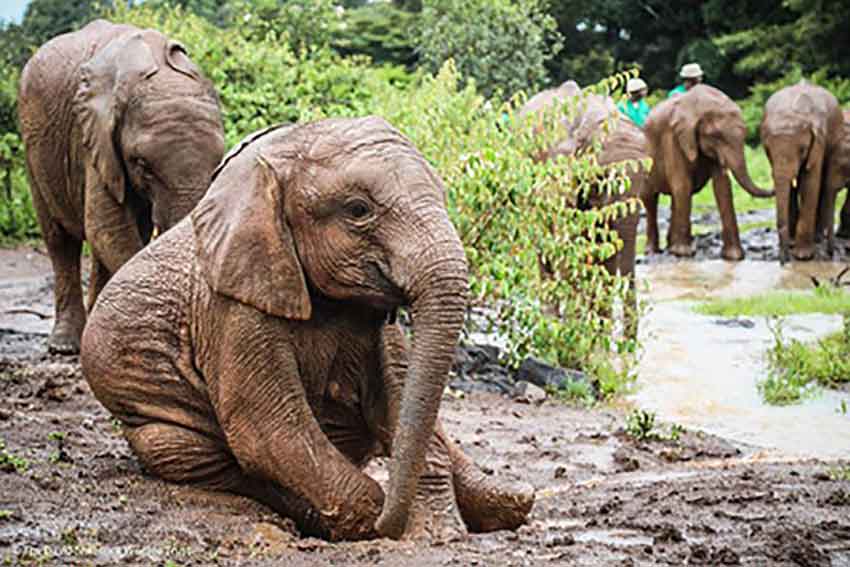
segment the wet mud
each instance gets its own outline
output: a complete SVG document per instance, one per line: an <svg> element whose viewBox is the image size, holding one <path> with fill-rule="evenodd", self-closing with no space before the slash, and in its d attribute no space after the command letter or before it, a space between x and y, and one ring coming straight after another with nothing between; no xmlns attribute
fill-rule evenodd
<svg viewBox="0 0 850 567"><path fill-rule="evenodd" d="M21 309L52 314L49 262L41 253L20 249L0 251L0 490L0 564L21 565L234 565L257 566L286 565L599 565L800 565L829 566L850 565L850 468L850 461L831 458L815 459L757 447L687 427L677 439L638 441L624 431L626 409L580 409L549 400L536 405L494 393L472 392L462 397L446 396L441 412L448 432L489 473L532 483L538 491L530 522L517 531L475 535L462 542L436 543L377 541L334 544L299 536L290 522L248 499L162 482L143 471L123 440L121 430L93 397L81 375L77 358L47 356L45 344L51 321ZM367 469L379 482L386 482L386 468L378 461Z"/></svg>

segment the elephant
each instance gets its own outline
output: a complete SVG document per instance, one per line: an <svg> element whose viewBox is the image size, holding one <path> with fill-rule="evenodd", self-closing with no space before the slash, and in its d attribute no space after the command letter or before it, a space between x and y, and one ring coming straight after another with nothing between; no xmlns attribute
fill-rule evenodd
<svg viewBox="0 0 850 567"><path fill-rule="evenodd" d="M840 222L838 231L834 234L838 237L845 239L850 239L850 191L848 191L842 208L840 214ZM844 110L843 113L844 124L843 141L841 145L842 148L850 148L850 110ZM850 176L845 178L850 184Z"/></svg>
<svg viewBox="0 0 850 567"><path fill-rule="evenodd" d="M668 249L675 256L692 256L694 252L690 221L692 197L711 179L721 219L723 246L721 255L725 260L736 261L744 259L744 252L741 246L730 181L726 169L731 171L738 183L751 195L761 198L773 197L774 192L759 188L751 179L747 169L744 151L746 129L740 108L726 95L714 87L700 84L683 94L663 101L651 111L644 128L653 164L641 198L646 209L647 223L647 249L651 254L660 252L657 218L659 194L671 194L672 212L668 235Z"/></svg>
<svg viewBox="0 0 850 567"><path fill-rule="evenodd" d="M586 151L593 146L595 140L601 140L602 144L597 160L603 166L630 160L641 161L648 157L645 138L641 129L631 121L622 117L615 103L610 97L589 93L583 93L575 81L567 81L557 88L545 90L531 98L520 110L520 117L528 116L542 112L556 104L563 104L569 101L576 110L575 116L562 116L563 135L550 147L536 156L537 161L551 159L559 155L570 156ZM640 213L636 211L610 222L624 246L604 263L606 270L613 275L618 273L630 281L632 316L636 312L635 275L636 236ZM640 164L628 167L629 188L621 194L610 194L598 190L578 199L574 206L582 210L586 210L633 198L642 193L647 179L647 170ZM627 335L637 336L637 317L629 317L627 323Z"/></svg>
<svg viewBox="0 0 850 567"><path fill-rule="evenodd" d="M831 256L834 246L834 207L837 193L850 177L850 146L844 138L844 119L836 98L824 88L802 81L797 84L780 89L767 100L760 128L760 137L771 165L776 197L777 230L779 235L780 263L788 262L792 254L796 260L810 260L815 256L816 240L826 237L828 251Z"/></svg>
<svg viewBox="0 0 850 567"><path fill-rule="evenodd" d="M277 126L251 135L225 156L206 195L190 215L131 259L107 284L82 335L81 370L98 400L123 424L128 443L148 471L164 479L249 495L294 520L302 532L336 540L374 537L456 539L474 531L514 528L524 523L535 498L530 486L497 481L484 475L442 430L437 414L465 315L468 283L466 253L447 213L443 183L412 144L382 118L369 117ZM386 492L360 469L372 456L389 455L390 480ZM398 307L411 308L413 341L410 349L395 316Z"/></svg>
<svg viewBox="0 0 850 567"><path fill-rule="evenodd" d="M19 115L33 202L55 275L55 320L47 347L53 352L76 354L86 318L81 289L80 258L83 240L91 246L91 268L86 307L90 310L107 280L157 233L169 229L196 205L208 187L212 172L224 154L224 133L218 96L213 87L187 55L183 46L158 32L97 20L77 31L52 38L35 53L22 71L19 89Z"/></svg>

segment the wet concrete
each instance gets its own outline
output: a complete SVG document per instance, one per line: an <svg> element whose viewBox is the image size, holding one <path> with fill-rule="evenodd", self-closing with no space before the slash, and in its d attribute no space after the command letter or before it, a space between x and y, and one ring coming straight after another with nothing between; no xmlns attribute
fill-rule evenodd
<svg viewBox="0 0 850 567"><path fill-rule="evenodd" d="M639 407L656 412L660 418L703 430L748 444L773 449L788 454L824 457L845 457L850 454L850 417L837 411L842 400L850 401L849 394L827 391L796 405L779 407L763 404L755 384L768 375L764 354L774 341L765 317L751 317L751 327L718 325L718 317L695 314L693 307L697 301L708 298L745 296L778 289L803 290L812 288L811 275L826 280L841 270L842 264L827 262L795 263L781 267L778 263L746 261L738 263L715 260L699 262L687 261L639 266L639 280L649 289L643 295L651 304L650 312L641 323L641 336L645 350L639 369L638 390L630 399ZM841 316L811 314L786 317L784 327L786 338L813 340L841 328Z"/></svg>

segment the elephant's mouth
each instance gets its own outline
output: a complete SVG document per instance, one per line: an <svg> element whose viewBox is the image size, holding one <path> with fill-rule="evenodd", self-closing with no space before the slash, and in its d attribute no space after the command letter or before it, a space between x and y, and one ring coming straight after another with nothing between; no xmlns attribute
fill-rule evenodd
<svg viewBox="0 0 850 567"><path fill-rule="evenodd" d="M374 302L381 308L394 313L396 308L407 303L407 299L405 294L401 288L393 282L379 262L370 261L366 265L367 277L371 287L375 292L376 297Z"/></svg>

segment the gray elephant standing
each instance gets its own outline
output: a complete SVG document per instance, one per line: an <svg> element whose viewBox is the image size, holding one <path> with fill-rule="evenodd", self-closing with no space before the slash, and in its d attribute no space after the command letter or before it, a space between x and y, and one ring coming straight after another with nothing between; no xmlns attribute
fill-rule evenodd
<svg viewBox="0 0 850 567"><path fill-rule="evenodd" d="M211 84L189 59L183 47L159 33L97 20L78 31L56 37L40 48L26 64L20 80L19 113L34 206L55 273L55 324L47 344L52 351L76 353L86 318L80 279L80 256L83 240L91 244L91 273L87 304L90 310L107 280L157 232L167 230L187 214L205 193L213 171L224 153L224 138L218 98Z"/></svg>
<svg viewBox="0 0 850 567"><path fill-rule="evenodd" d="M691 208L693 195L701 190L711 178L721 220L723 245L722 258L736 261L744 258L736 219L731 185L727 171L731 171L742 188L755 197L766 198L774 195L773 191L766 191L753 184L747 169L744 148L746 129L740 108L727 96L717 89L706 85L697 85L684 93L664 101L651 110L644 129L653 163L650 175L641 198L646 208L647 222L647 250L654 253L660 251L657 221L659 194L670 194L672 201L672 212L668 235L668 250L676 256L692 256L694 252L691 229Z"/></svg>
<svg viewBox="0 0 850 567"><path fill-rule="evenodd" d="M640 128L622 116L613 100L605 96L582 92L577 83L569 80L557 88L544 91L531 98L520 111L520 115L524 116L550 109L555 105L568 103L577 110L575 116L562 118L563 135L559 141L536 158L541 159L552 159L559 155L571 156L591 148L595 140L602 138L602 146L597 158L600 165L605 166L628 161L641 161L648 157L645 138ZM631 309L636 312L635 277L636 234L640 214L636 211L612 221L611 226L623 242L623 248L605 262L606 270L613 275L618 273L629 280L631 291ZM578 209L586 210L597 208L638 196L643 192L648 173L642 165L629 166L628 173L630 184L628 190L618 194L610 194L599 191L592 192L575 204ZM631 317L627 324L627 334L635 337L637 330L637 320Z"/></svg>
<svg viewBox="0 0 850 567"><path fill-rule="evenodd" d="M761 139L771 165L776 193L777 229L779 234L780 262L788 262L791 253L797 260L809 260L815 256L815 241L825 236L829 255L834 251L834 210L837 193L850 177L850 146L845 138L843 115L835 97L824 88L802 81L798 84L780 89L768 99L760 130Z"/></svg>
<svg viewBox="0 0 850 567"><path fill-rule="evenodd" d="M442 181L410 143L380 118L327 120L311 124L273 128L250 137L224 159L205 198L187 218L132 259L107 284L85 329L81 359L84 374L97 398L124 424L127 440L148 470L166 479L247 494L294 519L302 531L334 539L431 535L444 540L463 536L466 532L513 528L525 521L534 500L530 487L506 487L484 474L443 434L436 417L465 313L468 282L464 249L447 213ZM388 493L360 469L373 455L391 454ZM410 350L393 314L402 305L411 306L414 342Z"/></svg>

